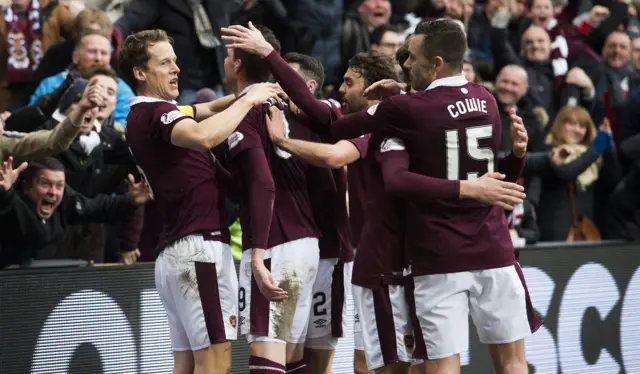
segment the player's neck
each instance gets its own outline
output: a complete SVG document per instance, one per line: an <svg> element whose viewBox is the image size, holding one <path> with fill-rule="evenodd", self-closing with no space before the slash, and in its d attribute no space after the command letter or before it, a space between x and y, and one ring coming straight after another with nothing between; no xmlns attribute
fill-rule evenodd
<svg viewBox="0 0 640 374"><path fill-rule="evenodd" d="M248 82L243 79L237 79L232 90L232 92L236 98L248 87L253 84Z"/></svg>
<svg viewBox="0 0 640 374"><path fill-rule="evenodd" d="M149 90L143 88L136 91L137 96L141 96L153 98L161 100L169 101L173 101L175 100L171 98L167 98L160 95Z"/></svg>
<svg viewBox="0 0 640 374"><path fill-rule="evenodd" d="M464 74L461 72L441 72L443 73L438 73L436 76L436 80L439 79L441 79L453 77L461 76Z"/></svg>

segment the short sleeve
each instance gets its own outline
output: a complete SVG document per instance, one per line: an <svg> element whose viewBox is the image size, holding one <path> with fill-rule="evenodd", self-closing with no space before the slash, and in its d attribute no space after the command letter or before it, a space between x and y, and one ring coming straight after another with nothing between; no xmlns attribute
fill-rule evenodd
<svg viewBox="0 0 640 374"><path fill-rule="evenodd" d="M157 105L154 112L154 123L160 122L160 130L162 139L171 144L171 134L176 124L185 119L190 118L175 105L170 103L163 102Z"/></svg>
<svg viewBox="0 0 640 374"><path fill-rule="evenodd" d="M239 125L234 133L231 134L227 140L227 145L229 150L229 154L232 159L245 150L256 148L262 149L263 147L259 131L258 130L264 118L262 118L262 112L258 107L254 107L244 118Z"/></svg>
<svg viewBox="0 0 640 374"><path fill-rule="evenodd" d="M351 139L346 140L350 142L356 147L360 154L360 158L363 159L367 157L370 137L371 137L371 134L366 134L359 137Z"/></svg>

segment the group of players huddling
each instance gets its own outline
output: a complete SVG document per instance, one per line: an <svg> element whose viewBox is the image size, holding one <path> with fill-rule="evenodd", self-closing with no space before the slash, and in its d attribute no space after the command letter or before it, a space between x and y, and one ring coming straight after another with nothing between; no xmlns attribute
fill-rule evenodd
<svg viewBox="0 0 640 374"><path fill-rule="evenodd" d="M409 72L411 90L396 82L395 62L382 55L362 53L352 57L341 88L343 116L331 102L318 99L324 75L321 63L301 53L279 56L279 44L270 30L239 26L221 29L229 51L224 63L225 85L233 94L213 102L185 107L177 106L179 70L171 41L162 30L147 30L127 37L119 56L122 73L136 88L127 122L127 142L142 175L154 197L163 227L156 263L156 286L167 314L174 357L174 373L228 373L231 365L230 341L237 339L237 328L249 340L249 373L331 373L332 356L343 330L346 291L352 290L355 307L355 372L448 374L460 372L459 354L467 349L469 314L499 373L527 373L523 339L541 324L531 307L522 272L517 262L503 211L521 202L525 195L516 181L524 165L528 136L520 118L511 112L512 155L497 161L501 127L496 99L484 88L466 81L460 70L467 46L465 33L455 22L440 20L420 24L408 43L409 55L402 67ZM226 198L239 202L243 249L238 281L230 250ZM224 157L216 158L211 149L224 146Z"/></svg>

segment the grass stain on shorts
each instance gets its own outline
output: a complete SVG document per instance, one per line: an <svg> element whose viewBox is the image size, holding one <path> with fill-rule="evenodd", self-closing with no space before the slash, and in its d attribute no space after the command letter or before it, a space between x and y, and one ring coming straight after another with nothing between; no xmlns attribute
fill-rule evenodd
<svg viewBox="0 0 640 374"><path fill-rule="evenodd" d="M300 296L301 281L299 280L295 271L294 272L285 274L283 279L277 286L287 292L288 297L285 301L275 302L275 309L273 312L273 318L276 336L277 339L288 340L291 335L291 330L296 310L297 303Z"/></svg>

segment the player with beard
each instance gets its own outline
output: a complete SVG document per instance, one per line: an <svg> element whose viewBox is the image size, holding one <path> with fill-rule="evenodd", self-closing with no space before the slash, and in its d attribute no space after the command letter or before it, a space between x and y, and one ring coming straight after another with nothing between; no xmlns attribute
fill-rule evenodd
<svg viewBox="0 0 640 374"><path fill-rule="evenodd" d="M118 56L122 74L135 86L138 96L134 97L128 118L127 141L135 161L152 191L162 226L158 247L159 254L155 264L156 287L167 314L174 359L174 373L228 373L231 364L230 341L236 339L238 296L237 278L229 244L225 200L221 192L219 167L209 150L222 142L230 135L253 106L277 95L277 87L273 84L255 85L241 98L219 113L215 113L230 104L227 99L186 107L177 107L175 100L178 96L178 68L172 42L163 30L147 30L128 36Z"/></svg>
<svg viewBox="0 0 640 374"><path fill-rule="evenodd" d="M240 187L241 204L240 219L243 230L243 253L241 263L239 302L241 333L247 336L250 352L249 369L251 373L303 373L307 370L303 358L308 323L312 307L312 290L316 277L319 259L319 231L315 223L310 193L336 194L336 186L323 183L332 178L329 171L308 165L272 144L267 135L266 120L271 104L266 103L252 109L227 141L229 165ZM243 97L244 92L255 83L269 80L271 76L268 65L258 56L230 47L224 65L226 86L238 97ZM283 105L279 104L270 111L284 116L287 126L286 135L293 138L308 140L317 138ZM263 29L264 40L278 53L279 43L271 31ZM316 184L317 177L324 181Z"/></svg>
<svg viewBox="0 0 640 374"><path fill-rule="evenodd" d="M386 193L382 180L382 174L388 166L386 161L395 159L394 155L406 153L392 139L383 143L381 139L370 140L368 136L331 145L286 138L283 125L271 120L269 130L273 141L284 149L313 164L326 167L340 167L349 163L349 175L360 170L362 175L360 191L366 200L366 207L363 214L366 218L359 245L360 251L355 259L353 281L354 285L354 299L358 310L369 310L365 313L359 312L364 340L356 341L356 347L362 349L356 356L366 351L368 368L386 372L406 372L408 364L397 364L411 361L411 350L396 350L396 347L405 347L404 334L407 342L411 343L409 313L403 297L402 276L407 260L397 249L404 247L404 204L393 199ZM343 108L346 112L362 110L377 102L364 100L363 93L371 82L391 77L395 74L391 59L375 54L358 54L351 61L340 90L344 98ZM453 190L456 195L436 191L435 197L490 199L497 203L510 199L513 194L502 192L506 188L517 192L515 202L523 197L520 186L495 180L491 174L472 182L463 182L460 191ZM450 180L435 181L436 186L451 185ZM427 177L414 175L416 182L423 182ZM404 318L393 319L392 310L398 315L404 314ZM393 326L406 329L397 335ZM353 196L353 186L349 185L351 200ZM367 157L368 149L376 149L372 154ZM358 367L355 371L360 372L367 369ZM379 303L373 302L374 293Z"/></svg>
<svg viewBox="0 0 640 374"><path fill-rule="evenodd" d="M516 260L504 213L501 208L466 200L441 199L425 203L426 192L423 186L409 181L410 173L404 172L384 184L392 192L412 200L412 204L407 205L407 221L406 244L411 256L415 288L416 310L428 354L427 373L459 373L459 354L466 349L468 342L468 319L471 314L481 342L487 344L497 372L527 373L523 340L542 324L533 311L522 272ZM473 180L481 173L494 171L501 129L497 105L492 95L483 87L467 82L460 71L466 50L465 35L456 23L445 20L421 23L409 44L410 56L405 65L410 70L411 86L418 91L414 94L394 96L367 110L334 123L330 132L337 138L347 138L368 132L391 134L398 137L405 145L411 160L411 170L424 176L444 179L460 188L465 180ZM500 161L498 168L505 171L508 180L516 180L522 170L527 142L526 131L521 122L512 120L512 154ZM404 166L408 168L408 157Z"/></svg>

